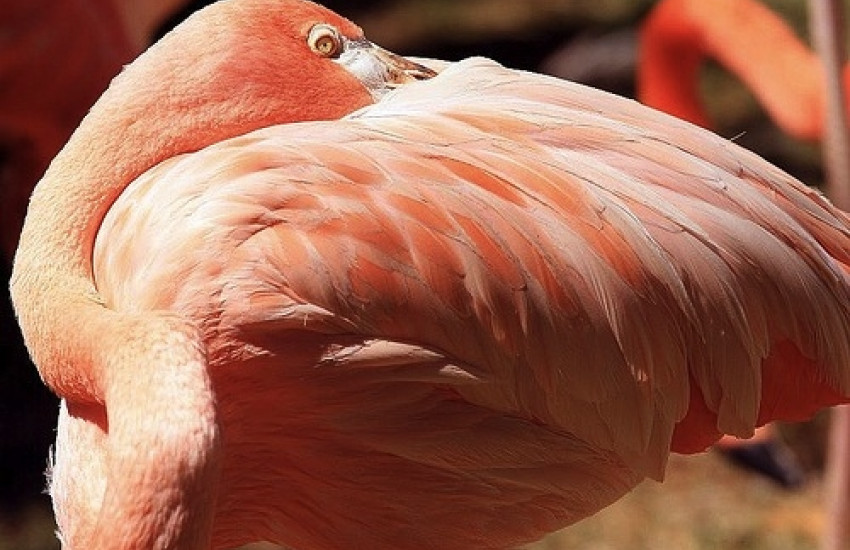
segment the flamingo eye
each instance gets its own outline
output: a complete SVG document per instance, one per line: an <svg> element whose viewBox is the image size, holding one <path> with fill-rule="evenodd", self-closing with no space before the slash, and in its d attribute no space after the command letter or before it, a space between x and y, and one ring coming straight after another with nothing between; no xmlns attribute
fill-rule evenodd
<svg viewBox="0 0 850 550"><path fill-rule="evenodd" d="M334 27L324 24L317 24L310 29L307 39L308 44L312 51L323 57L331 58L339 56L342 52L342 40L339 33Z"/></svg>

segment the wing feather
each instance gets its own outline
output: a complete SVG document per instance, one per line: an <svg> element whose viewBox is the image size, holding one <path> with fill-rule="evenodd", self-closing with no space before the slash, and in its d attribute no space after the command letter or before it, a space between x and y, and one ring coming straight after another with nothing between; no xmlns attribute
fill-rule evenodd
<svg viewBox="0 0 850 550"><path fill-rule="evenodd" d="M812 363L811 380L823 380L847 395L850 321L847 269L850 247L848 218L816 193L729 142L628 101L562 81L504 69L490 61L474 59L447 67L436 79L406 87L338 122L294 124L262 130L159 165L132 184L111 210L99 234L94 260L98 285L111 307L169 309L227 326L310 331L328 335L357 335L375 346L325 355L342 368L410 368L410 377L451 387L470 404L544 423L618 455L646 473L660 477L676 424L687 415L694 383L721 431L745 435L761 420L763 362L780 343L788 342ZM443 374L423 378L422 366L440 365Z"/></svg>

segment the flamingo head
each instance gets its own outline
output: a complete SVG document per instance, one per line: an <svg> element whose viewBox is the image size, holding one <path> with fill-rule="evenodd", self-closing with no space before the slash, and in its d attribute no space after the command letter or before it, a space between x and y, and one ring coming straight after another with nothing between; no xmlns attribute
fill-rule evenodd
<svg viewBox="0 0 850 550"><path fill-rule="evenodd" d="M429 68L394 54L365 39L359 31L346 35L337 27L328 23L314 23L306 33L306 44L316 56L332 60L337 63L363 84L375 100L379 99L387 92L403 84L432 77L437 73Z"/></svg>
<svg viewBox="0 0 850 550"><path fill-rule="evenodd" d="M208 111L217 104L227 105L227 116L252 119L252 126L308 120L335 119L377 100L388 91L403 84L436 75L431 69L393 54L369 42L357 25L321 6L305 0L223 0L196 13L150 50L157 62L147 62L142 65L155 70L159 79L164 74L174 74L170 86L182 87L186 96L203 101ZM138 89L140 78L133 79Z"/></svg>
<svg viewBox="0 0 850 550"><path fill-rule="evenodd" d="M372 45L354 23L307 0L221 0L195 13L127 66L111 83L52 163L32 195L16 257L11 286L22 330L38 365L58 365L55 371L41 370L46 383L60 396L85 401L103 401L96 375L83 376L68 365L73 361L58 351L57 336L46 327L58 326L54 315L42 305L46 291L72 296L97 295L90 266L93 244L101 220L112 203L132 180L159 162L265 127L302 121L335 120L378 100L387 91L407 82L432 76L435 72ZM50 373L65 373L54 379Z"/></svg>

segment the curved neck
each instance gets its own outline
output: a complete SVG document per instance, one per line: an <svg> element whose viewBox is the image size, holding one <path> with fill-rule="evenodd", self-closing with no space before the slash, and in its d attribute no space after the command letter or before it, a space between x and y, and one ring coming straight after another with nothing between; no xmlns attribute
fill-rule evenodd
<svg viewBox="0 0 850 550"><path fill-rule="evenodd" d="M10 290L24 337L45 383L61 396L81 401L103 401L102 377L97 371L96 346L89 344L107 339L114 319L102 304L93 280L91 263L94 238L106 212L130 181L162 160L265 126L293 121L337 118L372 101L367 91L352 76L351 86L333 86L321 80L319 89L338 89L339 97L305 104L306 86L317 87L317 76L294 82L284 80L276 64L290 60L269 58L268 47L262 36L234 34L233 29L222 30L222 21L212 18L166 36L116 78L56 158L33 193L14 265ZM304 68L306 74L325 74L308 59ZM193 53L185 44L201 44Z"/></svg>
<svg viewBox="0 0 850 550"><path fill-rule="evenodd" d="M822 69L814 55L783 20L760 3L749 0L663 0L653 11L641 31L641 55L638 77L638 93L640 100L647 104L703 126L712 126L699 98L697 69L705 58L712 58L744 82L776 123L788 133L802 138L815 139L821 134L824 95Z"/></svg>

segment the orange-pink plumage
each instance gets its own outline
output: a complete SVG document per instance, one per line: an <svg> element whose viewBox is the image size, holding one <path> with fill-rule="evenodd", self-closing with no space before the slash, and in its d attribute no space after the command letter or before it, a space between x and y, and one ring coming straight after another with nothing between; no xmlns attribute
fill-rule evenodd
<svg viewBox="0 0 850 550"><path fill-rule="evenodd" d="M703 130L604 92L474 59L448 65L436 77L423 67L378 52L389 68L364 73L344 55L324 57L308 47L319 23L335 26L347 47L366 47L356 27L313 5L292 0L228 0L203 11L131 66L91 113L36 190L16 263L12 290L28 344L47 383L64 398L52 485L61 530L70 548L225 548L264 539L293 548L510 548L596 512L647 477L661 478L670 450L697 452L725 433L747 435L759 423L802 415L844 400L850 389L850 307L848 218L819 195L755 156ZM173 67L168 93L156 96L146 77ZM274 31L281 37L269 51L250 48ZM162 113L147 121L131 118L154 102ZM216 40L195 43L214 24Z"/></svg>

